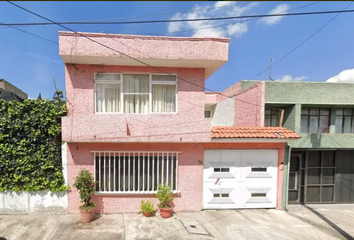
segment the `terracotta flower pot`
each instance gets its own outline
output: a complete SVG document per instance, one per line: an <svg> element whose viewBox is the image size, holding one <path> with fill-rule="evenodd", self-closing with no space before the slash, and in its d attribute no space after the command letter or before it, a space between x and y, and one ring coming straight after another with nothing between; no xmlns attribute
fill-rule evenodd
<svg viewBox="0 0 354 240"><path fill-rule="evenodd" d="M172 208L159 208L161 216L164 218L169 218L171 216Z"/></svg>
<svg viewBox="0 0 354 240"><path fill-rule="evenodd" d="M93 207L86 210L84 209L80 210L80 214L81 222L84 223L88 223L92 221L93 219L95 207Z"/></svg>
<svg viewBox="0 0 354 240"><path fill-rule="evenodd" d="M150 217L151 216L151 212L144 212L144 216L146 217Z"/></svg>

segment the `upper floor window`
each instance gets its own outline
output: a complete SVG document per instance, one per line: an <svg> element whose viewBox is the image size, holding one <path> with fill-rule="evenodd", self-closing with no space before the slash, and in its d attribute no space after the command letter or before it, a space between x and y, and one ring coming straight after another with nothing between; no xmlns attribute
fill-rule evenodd
<svg viewBox="0 0 354 240"><path fill-rule="evenodd" d="M266 108L265 111L265 119L264 126L267 127L278 127L280 126L280 122L281 114L282 109L271 108Z"/></svg>
<svg viewBox="0 0 354 240"><path fill-rule="evenodd" d="M301 113L301 132L304 133L328 133L329 129L329 116L330 110L326 108L302 108Z"/></svg>
<svg viewBox="0 0 354 240"><path fill-rule="evenodd" d="M176 112L177 79L175 75L145 74L131 74L109 73L97 73L95 76L95 105L96 112L105 113L152 113L170 113Z"/></svg>
<svg viewBox="0 0 354 240"><path fill-rule="evenodd" d="M336 109L335 125L335 129L336 133L354 133L354 109Z"/></svg>
<svg viewBox="0 0 354 240"><path fill-rule="evenodd" d="M207 118L212 118L213 116L215 106L206 105L204 109L204 117Z"/></svg>

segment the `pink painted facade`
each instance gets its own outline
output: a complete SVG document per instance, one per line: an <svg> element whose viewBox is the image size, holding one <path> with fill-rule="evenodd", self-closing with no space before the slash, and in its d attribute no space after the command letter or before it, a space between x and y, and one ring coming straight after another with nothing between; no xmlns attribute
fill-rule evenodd
<svg viewBox="0 0 354 240"><path fill-rule="evenodd" d="M279 149L279 163L283 162L284 144L250 143L213 143L211 137L211 119L204 117L205 105L214 105L226 98L222 95L235 96L235 126L263 126L264 84L260 83L243 92L238 82L222 93L204 93L204 81L228 60L228 39L210 38L178 38L84 33L90 38L114 49L119 49L119 53L99 45L79 35L65 32L59 32L59 52L65 63L66 96L68 112L67 116L62 118L62 140L68 143L68 182L71 187L79 171L84 168L94 173L94 158L93 151L178 151L178 192L175 197L175 211L200 211L203 207L203 162L205 149ZM95 113L95 73L160 73L165 72L177 75L177 113L155 114ZM123 195L119 194L109 194L101 195L95 194L93 200L97 205L97 213L138 212L141 200L150 199L157 203L156 195L136 194ZM69 195L69 213L77 213L80 205L79 194L72 186ZM278 174L278 201L277 208L281 208L282 173ZM145 66L125 56L131 56L155 67ZM279 172L283 168L279 165Z"/></svg>
<svg viewBox="0 0 354 240"><path fill-rule="evenodd" d="M139 142L143 141L154 142L201 142L210 141L210 132L211 120L204 118L205 95L204 91L204 69L176 68L160 68L167 72L171 72L184 79L193 79L194 84L178 79L177 84L178 91L177 96L177 113L155 114L95 114L94 87L94 76L96 72L160 73L148 67L124 66L109 66L71 65L67 64L65 67L66 91L68 115L62 119L63 128L62 135L63 141L72 142ZM127 125L130 131L130 136L127 132ZM203 86L199 87L195 85Z"/></svg>
<svg viewBox="0 0 354 240"><path fill-rule="evenodd" d="M265 86L264 82L259 82L259 83L247 89L242 92L240 92L234 96L235 100L235 113L234 126L262 127L264 124L264 115L265 93Z"/></svg>
<svg viewBox="0 0 354 240"><path fill-rule="evenodd" d="M203 169L202 161L204 156L204 149L202 144L193 143L70 143L68 146L68 182L71 187L74 182L75 178L81 169L85 168L94 173L94 157L92 151L96 150L105 151L180 151L178 158L179 165L178 168L178 181L180 193L175 195L175 204L174 211L198 211L202 209ZM95 195L93 199L97 206L96 212L107 213L132 212L136 212L140 211L139 207L142 200L149 199L157 203L157 199L155 195L139 194L141 195ZM71 188L69 195L69 213L77 213L80 205L79 196L75 188Z"/></svg>
<svg viewBox="0 0 354 240"><path fill-rule="evenodd" d="M218 99L220 94L217 92L205 92L205 105L216 105L218 103Z"/></svg>

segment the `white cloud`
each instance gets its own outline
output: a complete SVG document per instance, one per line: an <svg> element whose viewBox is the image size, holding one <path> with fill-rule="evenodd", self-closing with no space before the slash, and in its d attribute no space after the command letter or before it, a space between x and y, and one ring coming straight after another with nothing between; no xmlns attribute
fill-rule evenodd
<svg viewBox="0 0 354 240"><path fill-rule="evenodd" d="M248 31L248 28L247 23L234 23L236 24L231 24L227 26L227 31L228 35L236 35L234 36L239 37L244 33Z"/></svg>
<svg viewBox="0 0 354 240"><path fill-rule="evenodd" d="M352 69L348 69L341 72L337 75L328 79L326 82L343 83L354 83L354 68Z"/></svg>
<svg viewBox="0 0 354 240"><path fill-rule="evenodd" d="M182 22L173 22L169 24L168 27L168 32L175 32L180 30L182 26ZM181 19L181 14L179 13L177 13L173 15L172 19Z"/></svg>
<svg viewBox="0 0 354 240"><path fill-rule="evenodd" d="M215 4L215 6L216 8L221 7L229 6L233 4L234 3L236 2L230 1L217 1Z"/></svg>
<svg viewBox="0 0 354 240"><path fill-rule="evenodd" d="M284 17L280 16L277 16L273 17L265 17L259 20L263 23L267 25L273 25L279 22ZM287 4L281 4L275 7L275 8L268 12L268 14L273 14L286 13L288 11L289 7L289 5Z"/></svg>
<svg viewBox="0 0 354 240"><path fill-rule="evenodd" d="M308 78L307 76L303 76L295 77L294 78L290 75L285 75L280 79L274 80L277 81L300 81L304 80Z"/></svg>
<svg viewBox="0 0 354 240"><path fill-rule="evenodd" d="M176 33L180 31L184 31L191 30L191 35L195 37L239 37L248 31L248 22L239 23L235 23L235 20L224 20L220 21L203 21L181 22L168 23L168 33ZM178 13L174 15L171 19L184 19L207 18L223 17L232 16L239 16L252 9L260 3L256 2L252 2L245 5L238 5L238 3L225 1L219 1L212 5L195 5L189 12L185 13Z"/></svg>

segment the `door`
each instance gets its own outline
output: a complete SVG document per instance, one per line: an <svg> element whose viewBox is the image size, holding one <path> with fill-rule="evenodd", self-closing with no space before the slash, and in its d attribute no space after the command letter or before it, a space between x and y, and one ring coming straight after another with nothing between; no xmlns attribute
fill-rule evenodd
<svg viewBox="0 0 354 240"><path fill-rule="evenodd" d="M306 153L305 170L305 187L304 194L305 192L304 201L306 203L334 203L334 190L335 158L335 151L309 151Z"/></svg>
<svg viewBox="0 0 354 240"><path fill-rule="evenodd" d="M337 152L336 165L335 188L335 203L354 203L354 151L346 150L342 150Z"/></svg>
<svg viewBox="0 0 354 240"><path fill-rule="evenodd" d="M301 186L301 168L302 170L301 161L301 153L291 153L290 162L289 180L288 191L288 199L289 203L298 203L300 200L300 196L301 190L300 192Z"/></svg>
<svg viewBox="0 0 354 240"><path fill-rule="evenodd" d="M247 208L276 208L277 178L277 170L278 150L205 150L204 160L203 207L206 209L224 209Z"/></svg>

